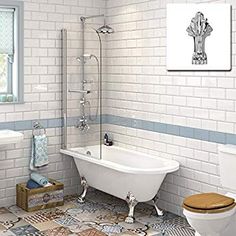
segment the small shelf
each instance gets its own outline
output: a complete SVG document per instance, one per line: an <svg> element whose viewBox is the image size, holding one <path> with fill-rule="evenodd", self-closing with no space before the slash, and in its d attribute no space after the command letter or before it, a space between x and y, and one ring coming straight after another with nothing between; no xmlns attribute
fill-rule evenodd
<svg viewBox="0 0 236 236"><path fill-rule="evenodd" d="M4 145L17 143L23 140L23 135L22 133L10 130L0 130L0 145Z"/></svg>

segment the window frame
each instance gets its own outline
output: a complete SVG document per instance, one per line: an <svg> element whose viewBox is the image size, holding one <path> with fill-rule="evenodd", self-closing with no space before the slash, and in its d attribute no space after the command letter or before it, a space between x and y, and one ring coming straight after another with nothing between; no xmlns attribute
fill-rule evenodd
<svg viewBox="0 0 236 236"><path fill-rule="evenodd" d="M10 62L10 58L8 58L8 64L12 69L12 73L15 68L16 72L17 81L14 81L17 85L16 94L17 92L17 100L12 102L0 102L0 105L5 104L24 103L24 2L12 0L0 0L0 8L15 8L14 19L17 22L13 25L16 25L14 35L17 37L14 37L14 58L15 63L14 65ZM14 90L13 86L13 76L10 80L8 76L8 82L10 82L11 86L10 85L11 89L7 88L7 91L12 90L10 94L13 94L13 90Z"/></svg>

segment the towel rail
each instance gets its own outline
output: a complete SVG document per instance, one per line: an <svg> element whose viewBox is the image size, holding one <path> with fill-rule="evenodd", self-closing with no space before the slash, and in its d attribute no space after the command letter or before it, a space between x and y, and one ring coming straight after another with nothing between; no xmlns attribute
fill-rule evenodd
<svg viewBox="0 0 236 236"><path fill-rule="evenodd" d="M42 133L39 132L43 130L43 134L46 134L46 130L40 122L36 122L36 120L33 124L33 128L32 133L34 135L36 135L36 132L39 131L38 135Z"/></svg>

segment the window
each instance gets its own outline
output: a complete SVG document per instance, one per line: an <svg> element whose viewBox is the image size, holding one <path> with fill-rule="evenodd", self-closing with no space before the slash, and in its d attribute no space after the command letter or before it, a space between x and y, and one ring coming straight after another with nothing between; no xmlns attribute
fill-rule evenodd
<svg viewBox="0 0 236 236"><path fill-rule="evenodd" d="M19 102L23 102L23 3L15 1L7 0L0 0L0 103Z"/></svg>

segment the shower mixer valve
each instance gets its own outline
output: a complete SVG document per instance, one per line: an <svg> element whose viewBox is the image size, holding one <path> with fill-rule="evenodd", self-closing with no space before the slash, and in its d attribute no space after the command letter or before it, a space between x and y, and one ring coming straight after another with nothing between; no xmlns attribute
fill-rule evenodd
<svg viewBox="0 0 236 236"><path fill-rule="evenodd" d="M78 122L75 127L78 128L79 128L80 131L87 132L90 128L88 124L88 123L87 119L83 116Z"/></svg>

